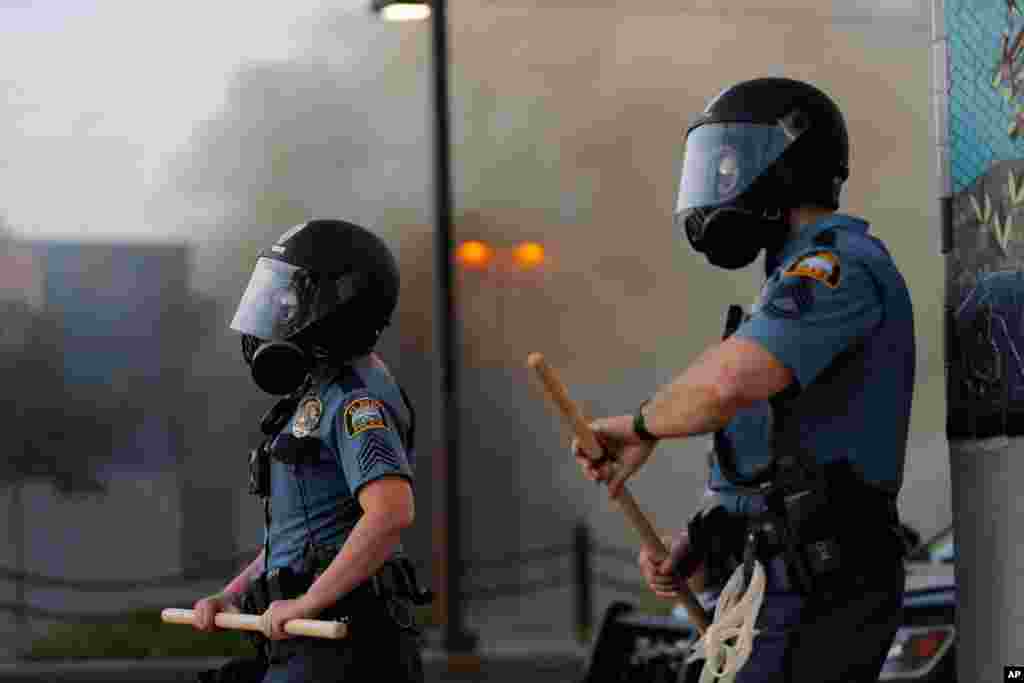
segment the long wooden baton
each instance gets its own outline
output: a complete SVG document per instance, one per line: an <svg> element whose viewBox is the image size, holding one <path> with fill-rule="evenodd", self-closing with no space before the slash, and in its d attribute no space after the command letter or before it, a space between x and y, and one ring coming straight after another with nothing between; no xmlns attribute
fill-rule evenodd
<svg viewBox="0 0 1024 683"><path fill-rule="evenodd" d="M546 361L541 353L535 352L528 355L527 365L535 370L545 389L547 394L583 446L583 452L588 458L595 459L594 453L601 453L603 449L579 409L569 396L567 389ZM635 500L624 486L620 494L612 500L626 516L635 530L640 536L642 544L660 560L668 556L668 551L649 520L640 509ZM689 617L703 636L710 622L709 617L683 580L679 589L680 601L686 610Z"/></svg>
<svg viewBox="0 0 1024 683"><path fill-rule="evenodd" d="M348 633L348 624L342 622L305 619L291 619L284 624L284 631L291 635L330 639L344 639ZM215 614L214 622L218 627L226 629L263 632L261 616L257 615L223 612ZM162 622L177 624L194 625L195 610L167 608L161 611Z"/></svg>

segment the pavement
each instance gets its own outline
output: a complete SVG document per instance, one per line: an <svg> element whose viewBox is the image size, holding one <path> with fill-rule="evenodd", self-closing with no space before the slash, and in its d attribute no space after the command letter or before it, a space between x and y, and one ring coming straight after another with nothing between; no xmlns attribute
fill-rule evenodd
<svg viewBox="0 0 1024 683"><path fill-rule="evenodd" d="M524 679L534 683L570 683L581 680L584 671L586 651L577 646L567 651L536 643L520 643L510 647L494 648L481 647L477 653L478 657L462 657L449 661L443 650L431 649L424 650L425 682L430 683L466 683L480 681L499 683L521 683ZM101 682L165 683L194 681L198 671L219 668L227 659L152 658L139 660L26 661L0 662L0 683L97 683Z"/></svg>
<svg viewBox="0 0 1024 683"><path fill-rule="evenodd" d="M480 681L499 683L520 683L525 680L535 683L571 683L582 680L589 649L572 640L543 637L505 640L499 645L481 641L473 656L450 658L439 646L440 633L428 631L423 655L426 683L466 683ZM133 660L94 659L70 660L16 660L0 661L0 683L96 683L103 682L164 683L194 681L198 671L218 668L226 662L226 658L149 658Z"/></svg>
<svg viewBox="0 0 1024 683"><path fill-rule="evenodd" d="M449 660L441 645L440 629L430 629L425 633L424 662L426 683L468 683L474 681L486 681L496 683L577 683L584 674L590 648L579 644L568 635L573 633L571 594L555 590L542 595L497 599L468 610L466 628L480 638L474 658ZM109 682L164 683L195 680L196 672L220 667L226 659L150 658L138 660L5 660L0 655L0 683L46 682L63 683ZM4 646L4 637L0 634L0 652Z"/></svg>

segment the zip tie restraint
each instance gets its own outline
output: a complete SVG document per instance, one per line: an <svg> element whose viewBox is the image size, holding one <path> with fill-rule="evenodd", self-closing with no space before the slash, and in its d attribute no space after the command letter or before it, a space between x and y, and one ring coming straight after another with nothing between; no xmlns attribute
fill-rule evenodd
<svg viewBox="0 0 1024 683"><path fill-rule="evenodd" d="M754 637L757 633L754 626L763 599L766 583L765 569L759 561L754 560L752 578L747 591L741 592L744 584L743 565L737 567L720 596L716 607L713 621L704 634L693 646L693 652L688 662L705 657L706 661L698 683L733 683L736 675L746 663L751 655Z"/></svg>

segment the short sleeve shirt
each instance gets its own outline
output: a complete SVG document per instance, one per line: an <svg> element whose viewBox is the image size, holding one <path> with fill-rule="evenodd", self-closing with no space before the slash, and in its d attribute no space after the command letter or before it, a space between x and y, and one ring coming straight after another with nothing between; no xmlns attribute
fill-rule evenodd
<svg viewBox="0 0 1024 683"><path fill-rule="evenodd" d="M802 249L772 273L765 283L759 302L751 316L737 331L737 335L757 341L792 371L801 387L807 387L845 350L872 332L880 324L883 314L883 303L870 273L864 265L851 258L841 258L836 248L811 247Z"/></svg>
<svg viewBox="0 0 1024 683"><path fill-rule="evenodd" d="M384 368L373 362L365 362L343 370L339 375L319 383L301 400L291 420L274 440L272 452L293 452L299 455L297 462L287 463L271 457L271 511L269 567L299 566L306 544L312 539L318 546L340 549L361 514L357 497L365 485L384 477L395 476L413 482L413 453L409 447L411 415L397 387Z"/></svg>
<svg viewBox="0 0 1024 683"><path fill-rule="evenodd" d="M803 401L788 419L802 449L813 454L820 463L849 460L865 481L895 491L901 484L913 381L914 349L912 314L907 290L882 243L867 236L867 223L838 213L808 227L766 263L767 278L751 313L734 334L756 342L792 371L800 392L814 386L814 401ZM733 451L739 473L746 478L771 460L775 416L766 400L736 414L722 433ZM711 488L727 494L733 489L714 464L711 474Z"/></svg>

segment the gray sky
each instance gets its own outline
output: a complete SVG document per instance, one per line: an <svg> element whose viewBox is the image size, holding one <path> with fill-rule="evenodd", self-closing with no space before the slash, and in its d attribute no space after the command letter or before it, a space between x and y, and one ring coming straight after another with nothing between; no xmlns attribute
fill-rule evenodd
<svg viewBox="0 0 1024 683"><path fill-rule="evenodd" d="M237 0L181 0L172 4L127 0L0 0L0 147L0 184L5 190L1 206L20 233L32 238L56 236L97 239L110 236L142 236L152 232L143 221L144 203L162 181L162 169L169 157L185 143L194 126L219 110L230 74L247 62L286 59L308 43L322 0L290 0L286 3L254 3ZM351 11L353 21L371 22L362 0L342 0L328 4L335 10Z"/></svg>
<svg viewBox="0 0 1024 683"><path fill-rule="evenodd" d="M144 219L145 203L163 183L163 165L187 140L195 125L218 110L231 74L246 62L287 59L306 47L322 9L346 12L353 23L374 21L366 9L369 0L291 0L286 3L255 3L238 0L158 2L123 0L0 0L0 149L0 184L5 190L0 206L19 233L31 238L70 237L89 240L123 236L168 238L167 229ZM923 0L845 0L832 8L842 15L878 14L916 21L922 18ZM750 1L746 9L803 13L823 11L819 0L780 0L770 3ZM711 0L693 0L692 7L696 12L716 11Z"/></svg>

